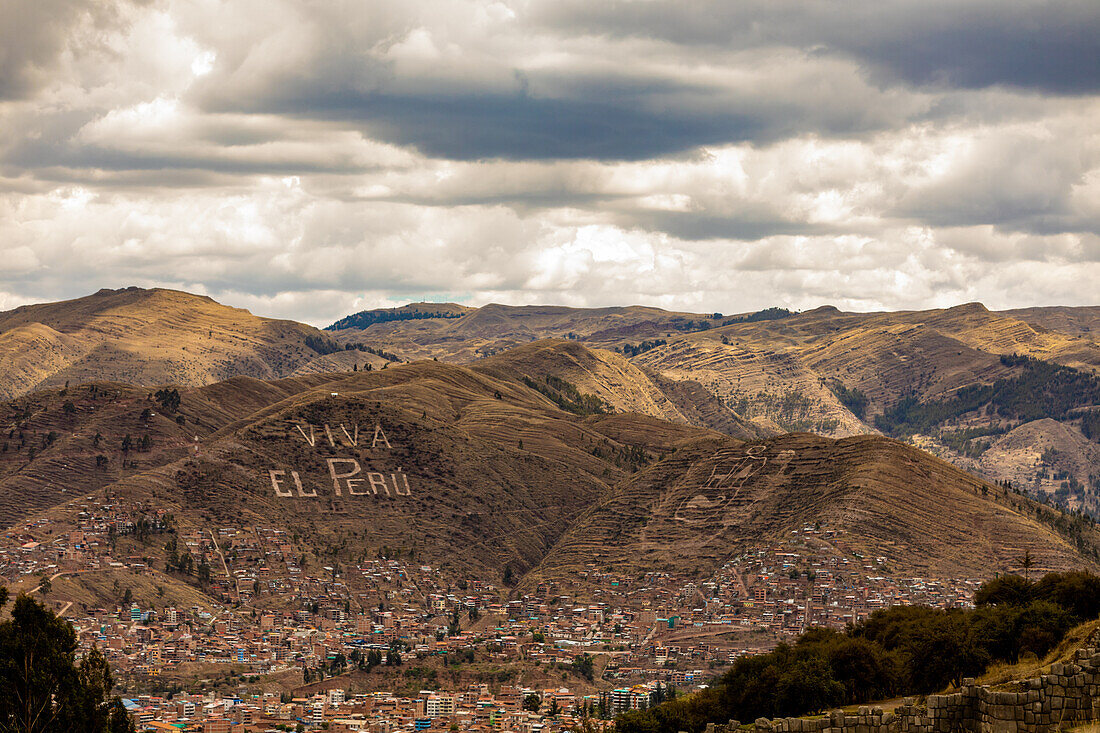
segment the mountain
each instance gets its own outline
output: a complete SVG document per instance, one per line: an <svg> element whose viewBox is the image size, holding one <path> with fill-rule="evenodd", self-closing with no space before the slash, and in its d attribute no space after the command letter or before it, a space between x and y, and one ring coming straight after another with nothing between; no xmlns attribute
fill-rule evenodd
<svg viewBox="0 0 1100 733"><path fill-rule="evenodd" d="M389 318L390 310L368 311L342 319L328 328L338 341L367 339L385 345L389 349L409 359L435 358L460 363L487 356L527 343L547 338L570 339L582 338L593 344L614 343L627 338L643 339L691 330L710 317L638 306L584 309L559 306L514 306L491 304L478 308L449 311L458 317L416 318ZM425 303L406 307L424 311ZM440 309L450 308L445 303Z"/></svg>
<svg viewBox="0 0 1100 733"><path fill-rule="evenodd" d="M129 288L101 291L93 295L68 301L24 306L0 314L0 361L6 365L0 380L0 398L10 398L40 388L100 380L140 385L178 384L201 385L241 375L270 379L289 375L339 347L330 337L312 327L292 321L256 317L245 310L224 306L207 297L172 290ZM362 364L369 358L360 352Z"/></svg>
<svg viewBox="0 0 1100 733"><path fill-rule="evenodd" d="M1100 393L1094 380L1100 375L1100 344L1096 337L1100 308L1038 308L994 313L977 302L942 310L850 314L828 306L797 314L778 308L737 316L673 313L640 308L598 309L486 306L422 332L394 322L360 331L382 346L424 357L466 362L540 338L566 336L592 348L620 353L687 416L694 406L713 415L710 419L692 418L688 421L739 436L737 425L725 426L714 412L734 414L738 425L748 423L764 434L803 430L833 437L883 433L910 442L993 480L1007 480L1073 507L1100 513L1100 470L1093 453L1100 433ZM1039 457L1026 472L1017 451L995 451L978 460L1001 437L1026 426L1012 441L1031 440L1025 454ZM1056 444L1064 454L1056 464L1043 458L1044 448ZM1048 479L1033 480L1040 470ZM1069 441L1065 429L1078 438Z"/></svg>
<svg viewBox="0 0 1100 733"><path fill-rule="evenodd" d="M1100 538L1092 525L998 488L912 447L887 438L860 436L838 440L803 434L743 440L706 428L631 412L614 412L593 390L613 391L676 413L627 361L569 342L544 342L467 367L432 361L390 365L370 371L304 375L272 381L243 377L177 391L179 400L126 384L96 383L37 391L0 405L5 444L0 452L0 525L43 542L69 531L89 505L154 509L170 513L179 541L225 530L281 532L285 562L312 567L350 565L382 552L411 557L458 576L556 578L592 564L620 563L624 572L653 568L693 575L715 568L749 545L772 541L815 520L843 535L849 552L886 559L891 571L962 577L1009 570L1022 550L1030 551L1039 570L1094 565ZM121 537L115 552L150 562L149 590L158 582L183 602L194 579L164 574L164 541ZM66 580L66 593L104 596L100 585L111 577L107 568L103 577ZM362 579L350 574L351 592L367 592Z"/></svg>

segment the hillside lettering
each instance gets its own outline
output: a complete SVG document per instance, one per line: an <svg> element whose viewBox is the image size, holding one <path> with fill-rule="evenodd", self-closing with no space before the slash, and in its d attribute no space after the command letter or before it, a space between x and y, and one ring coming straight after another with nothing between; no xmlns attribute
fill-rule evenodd
<svg viewBox="0 0 1100 733"><path fill-rule="evenodd" d="M359 458L345 457L325 458L334 496L385 496L390 497L411 496L411 487L408 476L400 467L394 472L371 471L369 466L364 467ZM350 429L341 422L335 430L329 423L324 423L318 428L307 422L305 426L296 423L290 433L293 438L296 433L308 446L316 448L319 440L326 441L333 448L367 448L366 435L371 435L369 449L393 450L392 446L381 424L376 422L373 432L361 433L359 423L352 425ZM275 496L281 498L314 498L320 496L317 490L306 491L298 471L279 469L272 469L267 472Z"/></svg>

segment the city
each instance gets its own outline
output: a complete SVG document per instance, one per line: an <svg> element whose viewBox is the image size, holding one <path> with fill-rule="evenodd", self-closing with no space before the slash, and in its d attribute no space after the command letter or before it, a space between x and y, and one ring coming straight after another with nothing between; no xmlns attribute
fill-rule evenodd
<svg viewBox="0 0 1100 733"><path fill-rule="evenodd" d="M626 710L644 709L674 695L703 687L741 656L762 653L816 625L841 629L883 607L918 604L939 608L968 608L981 579L893 578L882 558L861 558L848 547L844 534L819 525L803 527L785 540L742 550L708 578L687 579L650 571L634 579L590 565L569 577L515 590L483 579L449 576L409 558L374 557L347 567L314 565L286 530L262 527L176 530L171 516L139 504L85 498L68 504L65 511L6 530L0 546L0 580L49 601L60 579L107 572L116 578L117 601L95 608L54 599L57 610L75 625L83 651L96 646L106 654L138 730L257 731L288 729L368 730L377 733L405 730L562 731L586 717L605 721ZM133 600L131 589L156 569L200 586L214 603L186 607Z"/></svg>

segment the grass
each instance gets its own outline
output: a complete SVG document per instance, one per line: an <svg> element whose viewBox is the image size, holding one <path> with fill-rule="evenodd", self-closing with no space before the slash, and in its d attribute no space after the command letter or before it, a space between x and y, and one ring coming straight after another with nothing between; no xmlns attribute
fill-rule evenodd
<svg viewBox="0 0 1100 733"><path fill-rule="evenodd" d="M1055 663L1072 661L1074 655L1077 650L1083 648L1091 636L1100 631L1100 620L1094 620L1080 625L1069 631L1057 647L1040 660L1034 657L1022 659L1013 664L991 665L976 682L986 685L1002 685L1014 681L1036 677L1048 672L1051 665Z"/></svg>

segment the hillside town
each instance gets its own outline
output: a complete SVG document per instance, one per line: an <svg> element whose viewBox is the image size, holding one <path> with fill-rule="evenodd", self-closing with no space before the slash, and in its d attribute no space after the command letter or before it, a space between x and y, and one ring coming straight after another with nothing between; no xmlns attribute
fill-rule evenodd
<svg viewBox="0 0 1100 733"><path fill-rule="evenodd" d="M706 684L740 656L764 652L814 626L842 628L890 605L921 604L939 608L968 607L981 579L905 578L891 576L886 558L859 557L842 534L819 525L803 527L785 540L744 548L708 577L688 579L654 571L632 578L589 565L571 576L512 589L495 580L450 577L433 566L382 554L350 566L314 566L285 530L262 527L176 528L171 516L142 505L104 499L85 499L68 519L38 519L7 530L0 539L0 578L7 586L36 593L74 623L82 650L102 649L128 696L126 703L140 730L240 731L297 730L477 730L552 731L570 727L581 715L603 720ZM164 574L200 588L208 602L185 607L135 598L126 581ZM119 598L97 607L51 597L59 580L95 573L113 574ZM561 671L561 685L535 687L513 679L469 682L489 666Z"/></svg>

